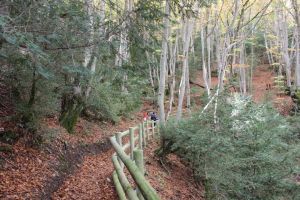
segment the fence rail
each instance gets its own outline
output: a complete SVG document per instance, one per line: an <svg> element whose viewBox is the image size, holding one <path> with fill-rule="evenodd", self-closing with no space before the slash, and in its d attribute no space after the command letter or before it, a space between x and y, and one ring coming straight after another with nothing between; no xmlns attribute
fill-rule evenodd
<svg viewBox="0 0 300 200"><path fill-rule="evenodd" d="M160 198L155 190L146 179L144 175L145 175L144 161L143 151L144 147L146 147L149 140L154 138L159 134L159 130L158 126L155 126L155 122L151 121L145 121L138 125L139 126L132 127L127 130L123 132L119 132L110 138L111 143L115 151L115 152L112 156L112 161L115 169L113 173L113 181L118 195L120 200L159 200ZM124 167L126 167L131 176L135 182L136 188L130 184L126 175L124 172Z"/></svg>

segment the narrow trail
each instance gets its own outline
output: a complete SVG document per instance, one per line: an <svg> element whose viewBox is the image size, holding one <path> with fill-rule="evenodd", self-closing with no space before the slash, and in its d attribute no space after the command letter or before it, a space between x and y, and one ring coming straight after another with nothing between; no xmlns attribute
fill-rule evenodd
<svg viewBox="0 0 300 200"><path fill-rule="evenodd" d="M111 176L113 168L111 161L111 156L113 151L110 145L109 149L100 153L96 153L95 155L88 155L83 158L83 162L77 170L75 170L73 174L66 178L62 185L52 194L52 199L105 199L109 200L118 199L114 191L113 186L111 180Z"/></svg>
<svg viewBox="0 0 300 200"><path fill-rule="evenodd" d="M293 103L291 97L287 95L278 95L280 91L276 87L274 82L276 74L269 69L269 65L260 65L255 68L253 78L253 100L258 103L265 102L271 102L274 106L281 114L285 115L289 115L289 114L293 107Z"/></svg>
<svg viewBox="0 0 300 200"><path fill-rule="evenodd" d="M95 133L90 134L98 138L95 143L89 144L80 144L84 151L82 151L81 160L76 165L76 169L69 174L59 186L56 190L49 194L48 198L53 199L81 199L83 200L94 199L113 200L118 198L114 190L113 184L111 178L113 170L113 166L111 160L111 155L113 154L113 150L111 145L108 139L112 134L119 131L123 131L136 124L140 120L137 119L123 122L115 127L110 127L106 130L96 128ZM96 148L92 148L93 145ZM100 148L103 146L105 148Z"/></svg>
<svg viewBox="0 0 300 200"><path fill-rule="evenodd" d="M269 68L268 70L268 65L260 65L255 68L253 76L253 80L252 84L253 88L253 100L256 102L263 102L267 96L268 94L273 100L276 93L273 86L274 80L273 76L274 77L275 76L271 70ZM271 90L267 89L267 84L273 85L272 86Z"/></svg>

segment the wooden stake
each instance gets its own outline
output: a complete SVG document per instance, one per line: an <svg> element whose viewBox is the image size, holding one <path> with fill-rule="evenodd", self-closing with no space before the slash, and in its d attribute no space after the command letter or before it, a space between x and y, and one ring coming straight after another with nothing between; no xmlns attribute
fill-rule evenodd
<svg viewBox="0 0 300 200"><path fill-rule="evenodd" d="M133 153L135 145L134 142L135 144L134 137L134 128L131 127L129 130L130 134L129 132L130 136L130 156L132 160L133 158Z"/></svg>

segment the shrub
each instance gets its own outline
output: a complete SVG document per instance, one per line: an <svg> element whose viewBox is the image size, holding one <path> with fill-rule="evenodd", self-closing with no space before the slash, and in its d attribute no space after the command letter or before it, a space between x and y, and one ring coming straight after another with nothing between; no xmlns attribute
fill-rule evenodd
<svg viewBox="0 0 300 200"><path fill-rule="evenodd" d="M170 122L162 131L164 143L162 156L174 151L190 163L193 169L196 179L204 181L207 199L300 199L300 194L299 185L296 184L295 177L299 172L299 160L300 156L299 143L299 138L294 133L285 118L281 116L268 105L257 105L246 99L236 98L220 98L217 113L218 119L216 125L214 122L214 108L209 109L203 114L196 114L192 118L185 120L178 124Z"/></svg>

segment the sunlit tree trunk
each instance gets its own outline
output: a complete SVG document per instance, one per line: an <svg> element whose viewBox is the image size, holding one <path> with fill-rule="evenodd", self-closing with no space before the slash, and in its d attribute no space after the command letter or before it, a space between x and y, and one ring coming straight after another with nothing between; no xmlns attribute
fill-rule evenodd
<svg viewBox="0 0 300 200"><path fill-rule="evenodd" d="M166 70L167 66L168 50L169 27L169 19L170 9L169 0L166 0L165 3L165 14L163 22L164 24L164 31L162 41L162 51L160 63L160 71L159 90L158 97L159 115L160 123L163 124L165 124L165 109L164 105L165 93Z"/></svg>
<svg viewBox="0 0 300 200"><path fill-rule="evenodd" d="M296 65L295 69L296 77L296 85L297 89L300 89L300 13L299 2L298 4L297 0L292 0L292 4L294 12L294 17L296 24L296 28L295 32L296 38Z"/></svg>
<svg viewBox="0 0 300 200"><path fill-rule="evenodd" d="M205 43L204 32L204 28L202 28L201 31L201 44L202 52L201 50L202 54L202 68L203 78L205 86L208 96L210 96L209 78L208 71L206 65L206 61L205 57L206 59L205 50L205 44L207 47L208 45L208 44L206 45Z"/></svg>
<svg viewBox="0 0 300 200"><path fill-rule="evenodd" d="M240 49L239 61L240 65L239 69L240 71L240 88L241 94L245 95L247 91L247 87L246 74L245 55L245 45L246 44L242 43Z"/></svg>
<svg viewBox="0 0 300 200"><path fill-rule="evenodd" d="M272 52L271 52L269 47L267 37L265 32L264 35L265 47L267 52L265 53L267 53L268 61L270 65L273 65L274 61L272 59Z"/></svg>
<svg viewBox="0 0 300 200"><path fill-rule="evenodd" d="M186 91L187 88L187 93L188 97L187 98L187 102L188 106L190 106L190 102L189 79L189 73L188 69L189 65L189 50L191 39L192 34L194 27L194 18L190 18L186 16L184 16L182 23L182 27L183 27L182 31L183 47L183 59L182 74L179 89L178 105L176 117L177 121L179 121L182 117L182 112L183 102ZM196 9L198 4L195 4Z"/></svg>
<svg viewBox="0 0 300 200"><path fill-rule="evenodd" d="M211 37L212 33L211 35L210 31L208 31L209 33L209 35L207 35L207 60L208 58L207 63L207 68L208 84L208 90L210 90L211 86L211 49L213 49L213 47L211 41ZM207 93L210 95L210 92Z"/></svg>
<svg viewBox="0 0 300 200"><path fill-rule="evenodd" d="M174 101L175 88L176 84L176 66L178 47L178 41L179 35L178 30L176 34L175 44L173 45L173 49L171 50L170 65L170 74L172 81L171 80L170 91L169 109L169 110L167 114L167 120L170 115L171 114Z"/></svg>
<svg viewBox="0 0 300 200"><path fill-rule="evenodd" d="M280 9L277 8L275 11L277 17L278 33L280 44L280 48L282 56L282 58L285 68L287 82L287 86L290 87L291 87L291 60L289 52L289 40L288 36L287 17L284 11Z"/></svg>

